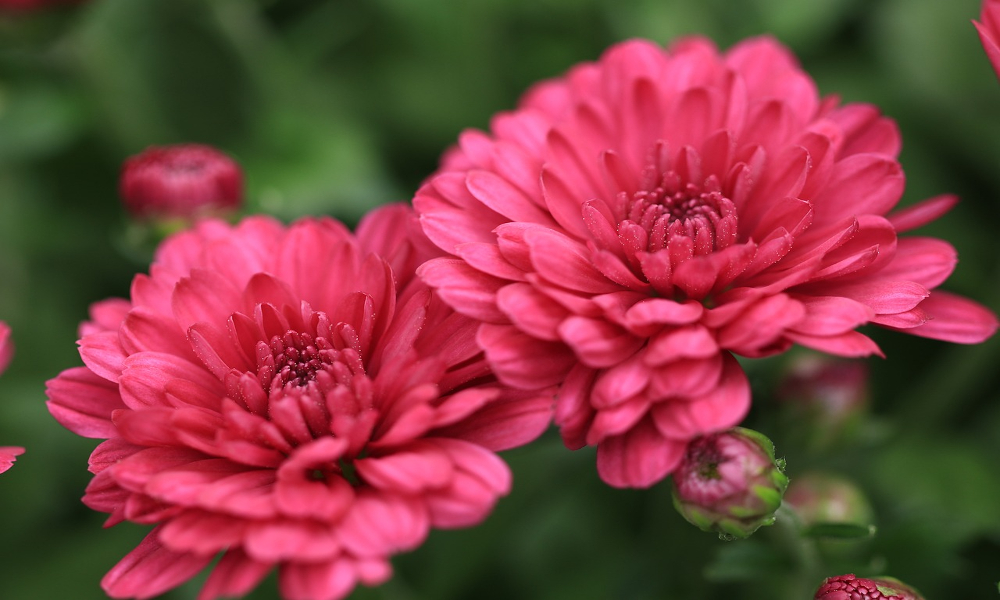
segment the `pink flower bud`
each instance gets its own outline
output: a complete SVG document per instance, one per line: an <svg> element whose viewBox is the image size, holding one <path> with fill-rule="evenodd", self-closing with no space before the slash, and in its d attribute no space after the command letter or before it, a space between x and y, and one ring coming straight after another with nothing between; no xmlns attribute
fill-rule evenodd
<svg viewBox="0 0 1000 600"><path fill-rule="evenodd" d="M823 473L808 473L793 479L784 497L784 503L795 511L806 531L811 528L832 525L853 525L863 529L870 528L874 519L872 508L864 493L852 482L842 477Z"/></svg>
<svg viewBox="0 0 1000 600"><path fill-rule="evenodd" d="M743 428L736 428L729 431L696 438L689 444L683 460L673 475L675 508L690 522L703 530L719 532L723 538L746 538L761 526L773 524L775 512L780 505L789 480L783 473L783 461L776 461L773 444L767 437L757 432Z"/></svg>
<svg viewBox="0 0 1000 600"><path fill-rule="evenodd" d="M882 578L870 579L858 578L852 574L827 578L817 591L814 600L924 600L918 592L893 578Z"/></svg>
<svg viewBox="0 0 1000 600"><path fill-rule="evenodd" d="M242 171L235 161L214 148L196 144L175 145L177 146L152 147L126 160L122 169L119 189L123 202L133 215L140 218L155 217L173 217L188 218L206 214L212 214L238 208L242 202L243 190Z"/></svg>
<svg viewBox="0 0 1000 600"><path fill-rule="evenodd" d="M800 355L793 360L778 390L778 396L784 401L797 403L812 408L824 416L832 417L839 420L865 406L868 396L868 369L866 363L860 361L844 360L811 353Z"/></svg>
<svg viewBox="0 0 1000 600"><path fill-rule="evenodd" d="M776 391L777 398L783 402L789 417L796 425L795 429L804 437L803 441L813 448L829 447L855 431L867 409L869 393L867 364L861 361L840 359L812 353L804 353L795 357L789 364Z"/></svg>

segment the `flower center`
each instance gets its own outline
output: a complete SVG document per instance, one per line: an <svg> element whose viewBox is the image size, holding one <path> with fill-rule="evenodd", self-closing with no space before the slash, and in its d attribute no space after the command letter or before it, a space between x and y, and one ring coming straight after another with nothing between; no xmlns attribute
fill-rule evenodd
<svg viewBox="0 0 1000 600"><path fill-rule="evenodd" d="M315 380L317 372L327 368L336 360L331 345L327 339L322 337L316 338L307 333L288 331L282 337L274 336L269 345L274 362L275 376L286 387L298 386L302 387Z"/></svg>
<svg viewBox="0 0 1000 600"><path fill-rule="evenodd" d="M671 170L662 175L658 181L633 194L631 198L626 198L625 218L641 226L648 234L647 250L653 252L667 248L680 242L682 238L690 241L694 255L705 255L729 246L736 241L736 208L732 201L724 196L716 179L710 176L701 187L691 183L684 183L678 174Z"/></svg>
<svg viewBox="0 0 1000 600"><path fill-rule="evenodd" d="M357 376L366 374L359 349L347 344L340 338L339 348L325 335L288 330L282 335L272 336L269 342L257 341L257 376L263 389L272 397L290 393L325 394L339 385L352 389ZM348 338L353 337L353 328L342 326Z"/></svg>

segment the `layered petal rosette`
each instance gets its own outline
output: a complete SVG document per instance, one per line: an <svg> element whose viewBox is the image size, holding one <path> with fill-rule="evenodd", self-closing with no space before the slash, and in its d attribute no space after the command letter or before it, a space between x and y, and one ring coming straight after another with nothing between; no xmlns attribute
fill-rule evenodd
<svg viewBox="0 0 1000 600"><path fill-rule="evenodd" d="M610 48L597 62L577 65L563 77L538 84L524 96L518 110L493 117L490 132L466 131L413 200L429 239L453 256L431 260L418 272L453 308L482 322L476 337L502 382L525 389L561 385L555 417L568 448L596 445L598 473L610 485L644 487L659 481L676 467L690 438L732 427L743 419L751 400L747 380L735 357L765 357L799 344L846 357L880 354L875 342L855 329L869 322L951 342L978 343L996 330L995 315L971 301L935 289L951 274L957 255L947 242L925 237L896 237L944 214L956 200L945 195L888 215L903 194L904 177L896 157L901 144L896 125L871 106L820 98L815 85L786 49L770 38L749 39L722 54L707 40L693 37L667 50L646 41L629 41Z"/></svg>
<svg viewBox="0 0 1000 600"><path fill-rule="evenodd" d="M465 527L481 521L512 484L507 466L492 452L526 443L544 431L551 417L552 395L507 390L498 385L474 340L477 324L446 306L413 273L434 248L422 236L411 209L399 206L376 211L361 224L356 237L333 220L304 220L287 227L265 217L248 218L235 227L211 219L164 242L149 273L134 279L130 298L97 302L83 327L79 350L86 366L65 371L49 383L49 410L58 421L81 436L107 439L91 454L92 479L83 501L90 507L109 513L108 526L125 520L155 526L142 543L107 574L101 583L110 596L149 598L182 583L221 555L198 598L244 595L275 567L282 596L290 600L337 599L349 593L357 583L375 585L390 577L389 555L420 545L431 528Z"/></svg>
<svg viewBox="0 0 1000 600"><path fill-rule="evenodd" d="M11 333L10 327L4 322L0 320L0 375L5 371L13 356L14 349L13 344L10 339ZM9 447L5 446L0 448L0 474L10 469L18 456L24 453L24 448L20 447Z"/></svg>

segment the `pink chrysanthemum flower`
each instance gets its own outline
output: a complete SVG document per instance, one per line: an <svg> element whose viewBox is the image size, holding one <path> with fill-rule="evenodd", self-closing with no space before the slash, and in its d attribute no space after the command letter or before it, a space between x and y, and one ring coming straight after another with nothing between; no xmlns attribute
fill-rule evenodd
<svg viewBox="0 0 1000 600"><path fill-rule="evenodd" d="M1000 0L983 0L979 22L973 21L987 56L996 74L1000 79Z"/></svg>
<svg viewBox="0 0 1000 600"><path fill-rule="evenodd" d="M644 487L659 481L677 466L689 439L739 424L751 403L747 380L734 356L761 357L780 353L795 343L842 356L879 354L876 344L855 329L868 322L953 342L979 342L993 333L997 321L990 311L966 299L934 290L953 270L957 254L947 242L924 237L897 238L897 234L932 221L952 207L955 198L945 195L887 216L903 194L904 179L896 157L901 142L895 124L871 106L820 99L814 83L785 48L768 37L748 40L721 55L707 39L684 39L669 50L641 40L612 46L597 62L577 65L565 76L531 88L516 111L495 116L489 134L467 130L444 159L441 170L418 191L414 201L427 236L453 257L436 259L421 267L420 274L455 309L482 322L476 337L501 381L524 389L561 384L555 417L568 448L597 445L597 468L610 485Z"/></svg>
<svg viewBox="0 0 1000 600"><path fill-rule="evenodd" d="M13 344L10 340L11 330L9 326L4 322L0 320L0 375L7 369L14 352ZM0 447L0 474L10 469L15 461L16 457L24 453L24 448L18 447Z"/></svg>
<svg viewBox="0 0 1000 600"><path fill-rule="evenodd" d="M420 545L431 528L465 527L481 521L512 484L508 468L493 452L525 443L543 432L551 416L552 396L500 388L474 342L475 323L448 308L412 273L431 250L410 209L400 206L374 211L360 226L356 238L333 220L303 220L287 228L266 217L248 218L235 227L209 220L164 242L149 275L136 276L130 298L95 303L79 344L85 367L69 369L49 383L50 411L62 424L80 435L106 439L91 455L92 480L83 502L110 515L108 526L124 520L157 525L144 541L105 576L102 585L110 596L148 598L176 586L222 555L199 596L202 600L245 594L276 566L282 597L291 600L337 599L359 584L375 585L390 577L389 555Z"/></svg>

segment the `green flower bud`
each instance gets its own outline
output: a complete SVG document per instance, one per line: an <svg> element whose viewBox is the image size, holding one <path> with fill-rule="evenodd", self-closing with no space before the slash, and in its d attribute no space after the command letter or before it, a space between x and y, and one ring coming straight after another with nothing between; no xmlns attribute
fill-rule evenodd
<svg viewBox="0 0 1000 600"><path fill-rule="evenodd" d="M783 471L784 462L775 459L773 443L765 436L749 429L736 428L729 431L696 438L689 445L684 458L673 476L673 491L674 505L684 518L703 530L717 532L725 539L746 538L761 526L773 524L776 512L789 482Z"/></svg>

